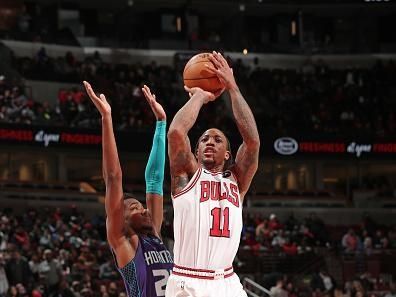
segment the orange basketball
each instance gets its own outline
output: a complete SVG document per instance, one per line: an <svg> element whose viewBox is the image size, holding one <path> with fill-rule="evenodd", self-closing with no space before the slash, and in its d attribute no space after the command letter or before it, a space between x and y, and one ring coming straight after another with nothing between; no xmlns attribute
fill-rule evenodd
<svg viewBox="0 0 396 297"><path fill-rule="evenodd" d="M185 66L183 74L184 84L188 87L198 87L210 92L215 93L223 88L223 84L221 83L216 75L207 70L205 64L214 64L208 59L209 53L202 53L194 56L189 60Z"/></svg>

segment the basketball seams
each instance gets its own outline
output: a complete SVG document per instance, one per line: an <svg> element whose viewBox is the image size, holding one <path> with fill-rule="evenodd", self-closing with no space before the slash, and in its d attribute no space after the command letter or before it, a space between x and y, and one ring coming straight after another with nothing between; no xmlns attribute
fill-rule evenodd
<svg viewBox="0 0 396 297"><path fill-rule="evenodd" d="M187 63L185 66L183 73L185 73L187 69L194 65L202 63L210 63L214 64L209 60L199 60L197 61L193 61L195 62L191 63L192 61Z"/></svg>
<svg viewBox="0 0 396 297"><path fill-rule="evenodd" d="M203 63L210 63L214 64L212 62L208 60L206 61L205 61L199 60L201 61L197 61L194 63L186 63L188 64L184 67L183 76L184 78L184 75L186 72L191 66ZM189 77L188 79L190 79Z"/></svg>
<svg viewBox="0 0 396 297"><path fill-rule="evenodd" d="M191 88L195 87L199 87L204 90L211 92L217 92L223 88L222 84L217 75L213 73L203 65L208 64L214 65L208 58L207 54L199 54L190 59L185 66L183 73L183 81L186 86Z"/></svg>
<svg viewBox="0 0 396 297"><path fill-rule="evenodd" d="M183 80L188 81L192 81L199 80L212 79L216 78L216 79L219 77L215 76L211 76L211 77L195 78L188 78Z"/></svg>

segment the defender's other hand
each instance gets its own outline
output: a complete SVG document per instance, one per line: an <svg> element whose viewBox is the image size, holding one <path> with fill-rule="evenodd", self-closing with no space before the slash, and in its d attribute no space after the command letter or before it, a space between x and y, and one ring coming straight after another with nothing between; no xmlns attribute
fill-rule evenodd
<svg viewBox="0 0 396 297"><path fill-rule="evenodd" d="M100 93L99 97L96 95L91 86L88 82L84 81L83 82L83 83L88 95L102 116L102 117L106 116L111 115L111 108L109 104L106 99L105 95Z"/></svg>
<svg viewBox="0 0 396 297"><path fill-rule="evenodd" d="M151 92L150 88L146 85L144 85L142 89L142 91L154 114L157 120L157 121L161 121L166 120L166 114L161 104L156 101L156 97L154 93L151 93Z"/></svg>

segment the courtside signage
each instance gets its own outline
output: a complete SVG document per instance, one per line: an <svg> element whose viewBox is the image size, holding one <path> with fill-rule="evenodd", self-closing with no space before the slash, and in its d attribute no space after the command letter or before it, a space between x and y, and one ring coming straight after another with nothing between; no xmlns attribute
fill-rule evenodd
<svg viewBox="0 0 396 297"><path fill-rule="evenodd" d="M307 140L289 137L282 137L274 139L273 143L273 151L276 155L291 156L302 156L300 155L308 156L323 155L346 156L358 158L376 156L396 155L396 140L388 141L377 140L373 141L367 141L347 140L339 141L327 139L325 140Z"/></svg>

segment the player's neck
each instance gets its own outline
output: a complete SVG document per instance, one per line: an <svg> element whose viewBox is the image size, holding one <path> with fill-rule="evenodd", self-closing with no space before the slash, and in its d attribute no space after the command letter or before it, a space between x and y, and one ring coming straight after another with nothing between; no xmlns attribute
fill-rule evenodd
<svg viewBox="0 0 396 297"><path fill-rule="evenodd" d="M202 164L202 167L207 170L214 173L219 172L223 172L224 170L224 164L214 165L216 164L211 165L213 164Z"/></svg>
<svg viewBox="0 0 396 297"><path fill-rule="evenodd" d="M156 231L155 233L154 228L150 229L146 228L148 229L143 229L138 232L139 235L148 236L156 236Z"/></svg>

